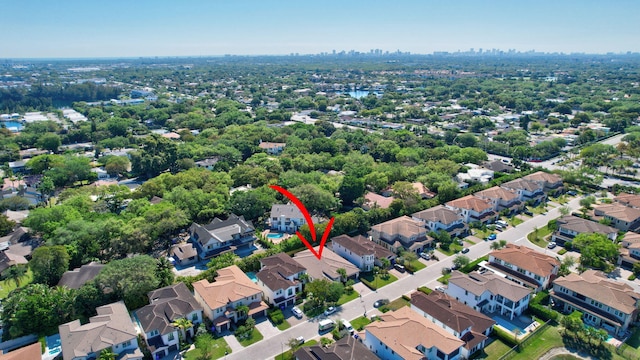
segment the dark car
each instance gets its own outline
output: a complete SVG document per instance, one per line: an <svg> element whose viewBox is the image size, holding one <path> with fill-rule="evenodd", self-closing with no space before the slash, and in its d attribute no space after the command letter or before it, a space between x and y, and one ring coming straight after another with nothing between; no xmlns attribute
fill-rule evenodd
<svg viewBox="0 0 640 360"><path fill-rule="evenodd" d="M460 251L464 254L469 252L469 249L467 248L464 248Z"/></svg>
<svg viewBox="0 0 640 360"><path fill-rule="evenodd" d="M380 299L373 303L374 308L377 308L381 306L389 304L389 299Z"/></svg>
<svg viewBox="0 0 640 360"><path fill-rule="evenodd" d="M567 190L567 195L574 196L578 195L577 194L577 192L572 190L568 191Z"/></svg>
<svg viewBox="0 0 640 360"><path fill-rule="evenodd" d="M529 210L524 210L523 213L526 215L531 216L535 215Z"/></svg>

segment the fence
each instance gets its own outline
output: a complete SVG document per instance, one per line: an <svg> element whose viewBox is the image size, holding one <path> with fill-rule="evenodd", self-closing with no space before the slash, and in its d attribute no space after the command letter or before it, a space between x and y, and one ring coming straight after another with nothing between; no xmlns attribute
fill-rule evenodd
<svg viewBox="0 0 640 360"><path fill-rule="evenodd" d="M547 320L544 324L538 327L522 340L518 344L513 347L506 353L499 358L499 360L506 360L510 359L523 349L526 345L532 341L536 336L539 333L545 329L550 326L551 320Z"/></svg>
<svg viewBox="0 0 640 360"><path fill-rule="evenodd" d="M33 334L28 335L10 340L0 343L0 352L6 352L25 346L38 341L38 337Z"/></svg>

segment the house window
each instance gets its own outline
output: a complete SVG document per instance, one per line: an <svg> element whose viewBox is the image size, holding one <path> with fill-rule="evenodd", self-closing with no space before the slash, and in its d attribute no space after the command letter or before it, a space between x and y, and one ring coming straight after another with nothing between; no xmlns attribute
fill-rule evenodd
<svg viewBox="0 0 640 360"><path fill-rule="evenodd" d="M170 333L169 334L168 339L169 341L173 341L175 338L174 333L172 332Z"/></svg>
<svg viewBox="0 0 640 360"><path fill-rule="evenodd" d="M192 321L197 321L198 319L198 314L196 313L194 313L192 317Z"/></svg>

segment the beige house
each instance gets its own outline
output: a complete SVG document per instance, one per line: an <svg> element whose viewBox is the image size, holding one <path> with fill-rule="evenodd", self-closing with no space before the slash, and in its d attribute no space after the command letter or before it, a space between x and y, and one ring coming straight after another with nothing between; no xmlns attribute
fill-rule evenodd
<svg viewBox="0 0 640 360"><path fill-rule="evenodd" d="M560 261L554 257L539 252L524 246L519 246L512 244L508 244L505 248L499 250L493 251L489 254L489 261L484 267L504 277L521 285L531 288L536 292L546 289L557 276L560 266Z"/></svg>
<svg viewBox="0 0 640 360"><path fill-rule="evenodd" d="M217 332L229 330L231 325L246 316L257 318L265 315L268 307L262 300L263 293L260 287L256 284L235 264L217 271L218 275L213 283L209 283L206 279L201 280L193 284L194 294L195 299L203 308L203 314L213 322ZM247 314L241 313L237 308L241 306L247 306L249 309Z"/></svg>
<svg viewBox="0 0 640 360"><path fill-rule="evenodd" d="M563 312L568 313L577 310L583 313L583 320L585 324L597 327L602 327L608 331L620 335L625 333L630 324L638 320L640 301L640 294L636 292L629 285L607 279L604 273L594 270L588 270L581 274L571 273L568 276L556 279L553 283L553 288L550 294L555 306L560 308Z"/></svg>
<svg viewBox="0 0 640 360"><path fill-rule="evenodd" d="M539 171L525 176L524 175L523 179L535 182L543 186L543 191L548 194L555 195L561 194L564 190L563 182L562 177L556 174Z"/></svg>
<svg viewBox="0 0 640 360"><path fill-rule="evenodd" d="M615 203L611 204L604 204L594 207L594 215L597 217L602 217L610 221L610 225L622 231L635 231L640 229L640 209L626 206L619 203Z"/></svg>
<svg viewBox="0 0 640 360"><path fill-rule="evenodd" d="M403 249L419 253L432 246L434 239L427 236L427 231L422 222L413 219L407 216L402 216L371 227L371 233L372 241L395 253Z"/></svg>
<svg viewBox="0 0 640 360"><path fill-rule="evenodd" d="M511 214L520 212L524 207L524 203L520 201L516 192L497 186L489 188L475 193L473 194L477 197L489 201L492 205L494 211L499 212L504 210Z"/></svg>
<svg viewBox="0 0 640 360"><path fill-rule="evenodd" d="M621 243L622 247L620 250L620 256L618 260L618 265L628 269L632 268L635 263L640 261L640 234L633 232L627 232L624 236Z"/></svg>
<svg viewBox="0 0 640 360"><path fill-rule="evenodd" d="M423 222L428 232L434 231L432 232L446 231L452 238L457 237L461 238L467 235L469 231L468 225L465 222L463 217L455 211L442 205L437 205L437 206L412 214L412 219Z"/></svg>
<svg viewBox="0 0 640 360"><path fill-rule="evenodd" d="M493 204L489 201L472 195L468 195L458 199L450 201L445 204L446 207L459 213L467 223L478 222L485 224L494 222L497 218L498 214L494 211Z"/></svg>
<svg viewBox="0 0 640 360"><path fill-rule="evenodd" d="M571 215L567 215L557 219L558 228L552 235L552 240L560 245L564 245L568 241L572 241L577 235L582 234L598 233L607 236L611 241L615 241L617 237L618 229L608 226L586 219Z"/></svg>
<svg viewBox="0 0 640 360"><path fill-rule="evenodd" d="M341 277L338 272L338 269L345 269L347 274L347 278L358 279L360 270L357 267L339 255L334 252L329 248L325 247L322 252L322 256L320 260L308 249L295 254L293 259L299 264L306 269L310 280L327 278L332 281L339 281ZM319 253L320 246L315 246L314 250Z"/></svg>
<svg viewBox="0 0 640 360"><path fill-rule="evenodd" d="M90 318L88 323L81 325L80 320L76 320L59 326L59 330L63 357L64 360L84 360L98 357L103 349L109 349L120 357L126 355L127 360L142 360L143 355L138 347L137 332L124 302L121 301L96 308L97 315Z"/></svg>

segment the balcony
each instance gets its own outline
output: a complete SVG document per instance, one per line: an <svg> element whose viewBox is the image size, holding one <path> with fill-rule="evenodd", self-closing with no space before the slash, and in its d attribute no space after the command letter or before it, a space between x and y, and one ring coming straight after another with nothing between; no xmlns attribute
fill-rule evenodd
<svg viewBox="0 0 640 360"><path fill-rule="evenodd" d="M611 314L603 310L577 298L560 292L551 291L552 298L556 298L584 312L588 312L609 322L617 326L621 326L623 325L618 318Z"/></svg>

